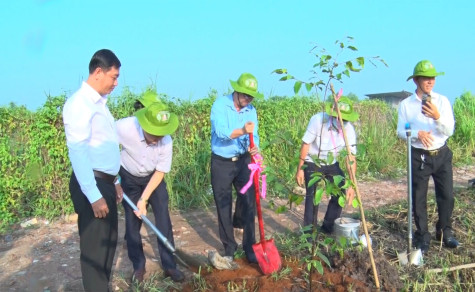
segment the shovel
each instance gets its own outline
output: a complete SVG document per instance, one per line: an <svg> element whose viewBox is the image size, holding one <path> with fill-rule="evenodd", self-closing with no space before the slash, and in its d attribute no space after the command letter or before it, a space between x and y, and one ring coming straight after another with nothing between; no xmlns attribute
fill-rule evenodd
<svg viewBox="0 0 475 292"><path fill-rule="evenodd" d="M258 218L260 238L260 242L253 244L252 248L254 252L258 263L261 270L263 274L267 275L280 270L281 266L281 259L278 251L276 247L273 239L266 240L264 230L263 219L260 201L259 182L259 174L256 172L253 177L256 200L256 206ZM251 133L249 134L250 142L250 147L253 148L254 146L253 134ZM256 162L254 157L252 157L252 162Z"/></svg>
<svg viewBox="0 0 475 292"><path fill-rule="evenodd" d="M176 259L179 264L186 268L190 269L190 267L197 268L201 266L205 266L206 263L204 263L198 259L196 259L192 256L187 254L179 249L175 249L165 236L161 233L158 229L145 215L141 215L141 219L150 227L160 240L165 246L173 255ZM138 211L137 207L124 192L123 194L123 198L127 203L134 211Z"/></svg>
<svg viewBox="0 0 475 292"><path fill-rule="evenodd" d="M406 131L407 143L407 171L408 193L408 248L407 252L398 253L398 258L401 265L406 265L409 263L418 266L422 264L422 253L420 249L413 249L412 246L412 183L411 144L411 130L410 125L408 122L405 126Z"/></svg>

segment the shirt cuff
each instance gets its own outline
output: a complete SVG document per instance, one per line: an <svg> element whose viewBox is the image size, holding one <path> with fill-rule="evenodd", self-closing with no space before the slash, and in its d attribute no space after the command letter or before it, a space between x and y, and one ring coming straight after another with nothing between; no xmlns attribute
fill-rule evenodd
<svg viewBox="0 0 475 292"><path fill-rule="evenodd" d="M101 193L100 192L97 187L87 193L86 196L91 204L97 201L103 197Z"/></svg>

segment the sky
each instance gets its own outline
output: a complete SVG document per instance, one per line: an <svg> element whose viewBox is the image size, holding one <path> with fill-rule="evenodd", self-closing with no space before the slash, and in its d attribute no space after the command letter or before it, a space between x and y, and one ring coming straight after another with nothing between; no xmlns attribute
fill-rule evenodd
<svg viewBox="0 0 475 292"><path fill-rule="evenodd" d="M121 62L119 85L110 95L120 96L125 86L137 94L154 85L159 93L186 100L195 100L206 96L213 88L220 95L228 93L231 88L229 80L237 80L242 72L251 72L258 80L258 90L266 96L293 96L293 81L282 82L279 75L270 73L276 69L285 68L300 80L308 81L314 76L311 72L313 65L318 61L311 51L313 47L325 48L329 54L334 56L339 52L333 43L338 40L345 41L348 35L354 38L352 44L359 50L346 58L380 56L389 66L379 63L376 68L366 61L365 69L344 79L342 84L334 83L336 90L343 88L343 94L354 93L361 99L367 94L407 90L413 92L415 88L413 81L406 81L418 61L425 59L431 60L437 70L446 74L437 78L434 90L446 96L452 101L466 90L475 93L474 55L475 39L474 2L457 0L447 1L389 0L275 1L265 0L216 1L148 0L138 1L105 0L9 0L0 3L0 107L13 103L35 110L44 104L48 96L71 95L88 76L88 64L95 51L105 48L112 49Z"/></svg>

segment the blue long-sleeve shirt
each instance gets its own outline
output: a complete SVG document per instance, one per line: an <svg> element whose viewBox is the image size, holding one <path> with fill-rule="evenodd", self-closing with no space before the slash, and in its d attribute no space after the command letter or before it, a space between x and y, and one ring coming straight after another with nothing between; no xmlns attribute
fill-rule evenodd
<svg viewBox="0 0 475 292"><path fill-rule="evenodd" d="M238 128L242 128L248 121L254 122L255 126L253 134L255 146L259 147L258 123L256 110L253 105L249 104L238 112L235 107L233 102L232 93L231 95L218 97L212 106L210 120L211 118L211 149L213 154L228 158L244 154L249 146L249 135L243 135L233 139L230 137L233 131Z"/></svg>

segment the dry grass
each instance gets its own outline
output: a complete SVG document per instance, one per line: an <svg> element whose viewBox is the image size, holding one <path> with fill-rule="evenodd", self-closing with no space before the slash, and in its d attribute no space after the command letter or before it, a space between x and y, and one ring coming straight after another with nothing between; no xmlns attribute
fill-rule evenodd
<svg viewBox="0 0 475 292"><path fill-rule="evenodd" d="M429 270L438 269L447 270L452 267L475 263L475 247L474 234L475 214L472 210L475 206L474 202L475 188L456 190L456 200L453 215L453 228L457 238L463 245L456 249L446 249L440 242L435 240L435 232L434 230L430 249L423 259L424 264L420 267L412 266L399 266L396 253L407 250L408 243L407 202L405 201L368 213L367 218L371 221L370 234L376 244L374 248L383 251L390 262L398 266L400 277L405 283L406 291L475 291L475 269L471 268L435 273ZM429 194L430 199L428 203L429 217L429 226L435 226L437 219L437 214L434 194Z"/></svg>

